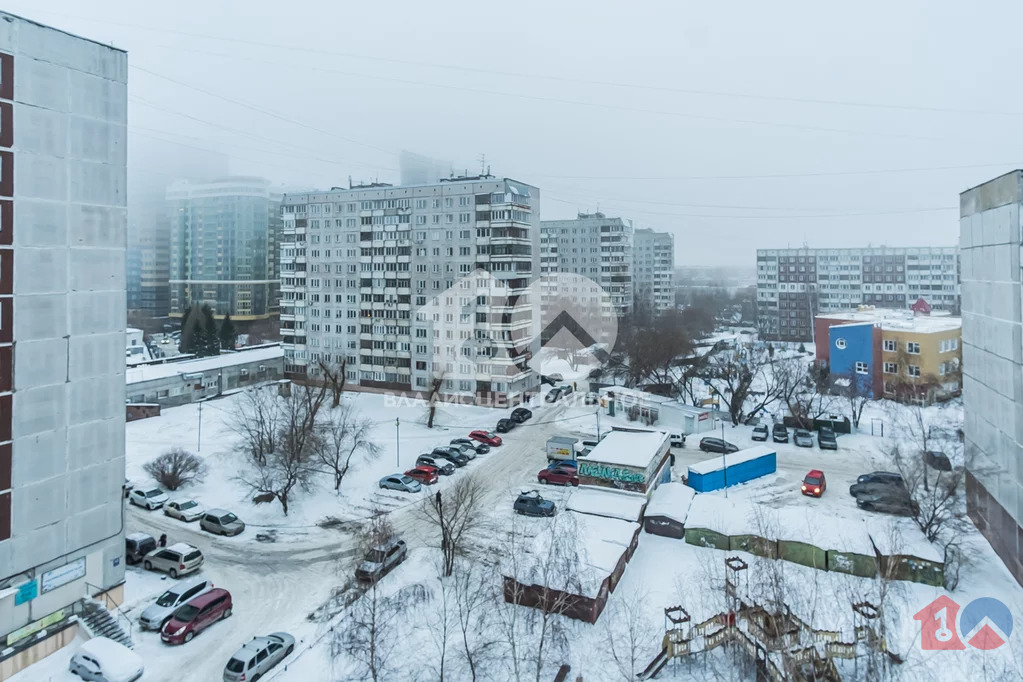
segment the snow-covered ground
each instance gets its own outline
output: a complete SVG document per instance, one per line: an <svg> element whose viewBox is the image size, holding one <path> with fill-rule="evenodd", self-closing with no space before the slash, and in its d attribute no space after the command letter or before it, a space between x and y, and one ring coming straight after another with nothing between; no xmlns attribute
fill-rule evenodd
<svg viewBox="0 0 1023 682"><path fill-rule="evenodd" d="M237 538L217 538L160 514L129 507L128 531L167 533L171 542L186 541L199 547L207 557L203 572L218 586L232 591L235 614L182 647L163 646L157 633L133 631L137 650L146 661L146 681L217 680L230 654L250 637L285 629L299 640L295 653L266 679L282 682L345 679L356 673L358 662L346 653L331 652L334 633L352 627L335 591L349 581L356 557L351 525L320 527L316 523L330 516L351 522L367 518L375 509L389 512L391 524L409 545L409 558L380 582L380 598L410 599L393 631L401 640L389 679L435 679L439 660L439 618L451 596L438 577L438 551L431 530L416 513L416 502L425 496L383 492L376 485L381 476L413 467L415 457L474 428L492 428L509 411L458 405L441 405L435 429L426 429L426 405L394 403L393 397L348 392L344 398L375 423L374 438L382 450L377 457L358 461L335 495L327 479L308 492L298 493L286 518L277 503L253 505L248 490L236 480L242 462L231 423L238 395L208 402L203 406L201 442L198 442L198 405L167 409L160 417L127 424L128 476L136 485L147 485L141 465L170 447L184 447L205 457L210 469L206 481L171 497L194 497L208 507L225 507L237 513L250 526ZM742 555L750 564L750 590L755 590L780 572L789 602L799 617L821 629L840 629L850 625L850 600L876 593L877 581L821 571L640 533L639 547L596 626L555 617L566 648L553 650L544 662L541 679L551 679L561 662L587 680L623 679L610 643L621 644L625 629L643 633L636 647L640 670L660 648L664 629L664 607L681 603L697 621L724 610L722 586L725 556ZM536 622L536 611L505 606L494 567L514 547L540 535L564 531L556 519L525 519L514 514L511 505L518 492L539 487L535 473L546 465L544 443L552 435L591 437L597 434L596 407L583 405L588 367L551 359L542 370L561 373L580 389L571 399L549 404L537 398L533 419L504 436L505 443L440 482L441 490L465 475L478 474L487 483L484 526L467 560L495 592L488 624L498 639L508 624L503 618L518 612L520 629ZM728 500L803 515L812 534L814 518L828 518L830 527L865 516L846 491L859 474L888 467L883 450L898 437L890 408L873 404L864 413L859 433L839 436L837 452L767 443L777 448L778 473L728 490ZM977 679L978 671L989 671L988 679L1001 679L1014 661L1012 645L993 651L924 652L919 649L919 623L911 616L945 590L899 582L888 602L891 648L908 659L897 670L906 680ZM975 530L969 537L959 588L949 595L962 605L979 595L1002 599L1014 613L1023 613L1023 592ZM124 610L133 620L171 581L159 574L129 568ZM75 679L65 671L71 647L13 678L17 682ZM660 678L708 679L707 665L722 667L719 651L666 670ZM828 478L828 491L820 500L800 495L799 482L810 469L821 468ZM677 450L673 478L679 481L688 465L711 457L698 450L699 435ZM466 680L464 662L453 630L445 679ZM751 447L751 427L725 425L723 436L740 447ZM928 408L928 418L949 424L961 419L959 407ZM563 510L570 507L571 488L543 488L543 494ZM488 669L481 679L513 679L508 661ZM602 432L614 426L638 426L621 416L599 418ZM256 534L271 529L277 530L277 542L256 542ZM394 420L401 418L400 441Z"/></svg>

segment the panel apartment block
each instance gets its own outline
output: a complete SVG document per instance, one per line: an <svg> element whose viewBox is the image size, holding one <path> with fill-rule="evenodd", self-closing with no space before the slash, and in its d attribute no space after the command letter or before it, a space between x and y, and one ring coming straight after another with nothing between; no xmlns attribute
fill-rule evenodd
<svg viewBox="0 0 1023 682"><path fill-rule="evenodd" d="M1023 451L1023 325L1021 283L1021 203L1023 199L1023 172L1017 170L960 194L960 247L962 252L963 322L963 380L965 451L968 470L966 482L967 512L1015 577L1023 584Z"/></svg>
<svg viewBox="0 0 1023 682"><path fill-rule="evenodd" d="M527 291L539 267L539 189L513 180L482 176L421 185L393 186L380 184L285 196L282 207L281 276L281 325L286 371L292 377L317 376L320 362L346 366L349 385L371 390L424 393L440 378L445 398L518 403L538 390L539 380L526 363L539 344L530 342L539 316Z"/></svg>
<svg viewBox="0 0 1023 682"><path fill-rule="evenodd" d="M765 338L786 341L811 341L813 337L813 320L816 314L846 310L864 304L883 308L906 309L922 298L935 309L958 313L960 308L958 247L922 247L906 248L872 247L849 249L762 249L757 251L757 295L758 325Z"/></svg>
<svg viewBox="0 0 1023 682"><path fill-rule="evenodd" d="M674 239L672 234L646 229L636 229L634 233L633 260L635 310L654 314L661 313L675 308L674 271Z"/></svg>
<svg viewBox="0 0 1023 682"><path fill-rule="evenodd" d="M0 12L0 250L0 651L10 652L10 633L65 608L87 594L123 585L124 404L127 56L124 52ZM38 580L38 596L23 600L10 589ZM73 564L68 581L42 580Z"/></svg>
<svg viewBox="0 0 1023 682"><path fill-rule="evenodd" d="M580 212L575 220L541 221L541 274L570 273L588 278L599 285L608 296L610 309L604 312L624 317L632 312L634 302L633 279L633 255L634 229L631 222L620 218L609 218L603 213L598 212L590 214Z"/></svg>

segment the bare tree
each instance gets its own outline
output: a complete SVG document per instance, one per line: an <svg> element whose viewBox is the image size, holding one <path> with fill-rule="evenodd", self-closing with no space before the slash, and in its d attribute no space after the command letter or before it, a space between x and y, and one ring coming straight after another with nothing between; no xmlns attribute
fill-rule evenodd
<svg viewBox="0 0 1023 682"><path fill-rule="evenodd" d="M633 682L649 661L643 655L650 650L651 642L656 642L663 633L646 616L644 608L650 606L649 594L643 592L630 595L617 595L610 607L601 615L607 649L618 673L625 682Z"/></svg>
<svg viewBox="0 0 1023 682"><path fill-rule="evenodd" d="M967 523L962 495L965 485L965 467L952 467L950 471L934 470L917 453L907 454L898 446L893 446L888 453L905 482L908 492L914 503L912 507L914 521L930 542L940 542L947 547L957 545Z"/></svg>
<svg viewBox="0 0 1023 682"><path fill-rule="evenodd" d="M828 392L826 370L808 363L801 357L775 358L771 363L780 402L784 403L790 415L794 418L805 428L811 428L814 420L830 412L833 408L834 397ZM773 356L772 347L768 346L768 357Z"/></svg>
<svg viewBox="0 0 1023 682"><path fill-rule="evenodd" d="M338 408L344 390L347 378L346 375L347 359L342 359L339 364L332 364L322 359L317 361L319 369L331 391L332 395L332 400L331 409Z"/></svg>
<svg viewBox="0 0 1023 682"><path fill-rule="evenodd" d="M442 554L442 576L447 577L452 575L456 557L463 552L467 543L480 525L483 515L484 495L485 487L477 476L471 475L460 479L444 494L439 490L432 496L427 498L420 508L420 513L424 520L436 527L440 533L440 547Z"/></svg>
<svg viewBox="0 0 1023 682"><path fill-rule="evenodd" d="M703 379L710 387L712 391L724 401L734 426L750 416L755 415L779 398L778 382L771 367L770 359L765 351L753 348L720 350L709 358L704 368Z"/></svg>
<svg viewBox="0 0 1023 682"><path fill-rule="evenodd" d="M260 452L250 458L251 469L240 474L237 478L254 492L271 495L281 503L284 514L288 514L292 493L297 489L308 489L312 482L315 471L311 466L314 455L322 446L322 434L316 419L326 395L326 385L318 386L294 386L288 396L278 398L274 409L278 410L275 420L279 424L273 452L263 452L256 447L259 443L248 442L248 452ZM258 422L260 418L257 414L245 411L246 407L251 408L253 403L242 403L242 419ZM256 437L263 437L256 428Z"/></svg>
<svg viewBox="0 0 1023 682"><path fill-rule="evenodd" d="M203 481L208 469L202 458L181 448L173 448L163 453L143 466L145 472L164 488L176 492L180 487Z"/></svg>
<svg viewBox="0 0 1023 682"><path fill-rule="evenodd" d="M834 392L841 396L848 404L850 416L853 426L858 428L862 413L866 405L874 400L873 381L869 375L853 371L845 375L835 378Z"/></svg>
<svg viewBox="0 0 1023 682"><path fill-rule="evenodd" d="M314 458L318 464L322 464L331 473L335 492L339 490L356 454L361 453L368 460L381 452L379 446L370 439L374 426L371 420L361 416L354 406L347 404L341 406L339 410L328 413L326 423L322 425L322 433L314 454Z"/></svg>
<svg viewBox="0 0 1023 682"><path fill-rule="evenodd" d="M493 576L482 570L474 570L473 564L457 564L452 576L457 613L457 626L462 648L461 654L468 668L473 682L479 679L497 643L492 634L492 627L494 616L493 604L502 597L494 590L495 581Z"/></svg>
<svg viewBox="0 0 1023 682"><path fill-rule="evenodd" d="M282 424L282 413L277 391L275 386L260 386L245 391L236 406L234 418L230 423L232 429L240 438L236 448L247 458L260 464L264 463L267 455L276 451Z"/></svg>
<svg viewBox="0 0 1023 682"><path fill-rule="evenodd" d="M431 379L429 396L428 401L429 407L427 428L433 428L437 408L437 404L440 399L440 391L444 382L445 372L442 371Z"/></svg>

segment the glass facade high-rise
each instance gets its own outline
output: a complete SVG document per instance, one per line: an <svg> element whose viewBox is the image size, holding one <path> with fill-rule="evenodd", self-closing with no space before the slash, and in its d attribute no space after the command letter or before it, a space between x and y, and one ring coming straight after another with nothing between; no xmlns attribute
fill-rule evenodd
<svg viewBox="0 0 1023 682"><path fill-rule="evenodd" d="M173 184L166 193L171 226L170 281L170 308L172 316L179 316L194 303L209 304L219 316L228 313L236 320L260 320L278 314L279 281L276 258L280 219L280 195L272 192L268 181L251 177L234 177L203 183L181 182Z"/></svg>

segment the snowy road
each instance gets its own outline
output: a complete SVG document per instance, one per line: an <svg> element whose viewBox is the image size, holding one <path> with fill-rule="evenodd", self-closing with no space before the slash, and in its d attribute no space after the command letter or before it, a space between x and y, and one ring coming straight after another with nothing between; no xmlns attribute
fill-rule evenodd
<svg viewBox="0 0 1023 682"><path fill-rule="evenodd" d="M157 633L135 631L136 648L147 662L146 680L176 682L182 678L182 668L169 662L187 659L187 679L219 679L228 657L249 638L278 630L309 633L313 629L305 616L327 601L333 587L344 583L354 550L351 534L315 527L282 527L280 543L255 543L256 528L250 528L241 536L227 539L200 531L197 523L184 524L156 512L148 512L129 505L127 530L147 532L155 537L166 532L172 542L183 541L200 548L207 559L202 573L231 592L234 605L233 616L215 625L177 652L162 644ZM535 407L533 419L504 436L505 444L480 456L452 479L471 473L490 483L486 493L485 508L510 507L517 492L535 485L535 473L546 465L545 442L552 435L584 428L593 423L585 417L565 418L567 403ZM388 491L381 491L372 498L372 506L389 512L393 526L413 549L432 543L432 529L420 520L416 508L421 497L404 496ZM147 598L129 606L128 615L135 620L147 604L173 581L166 580Z"/></svg>

